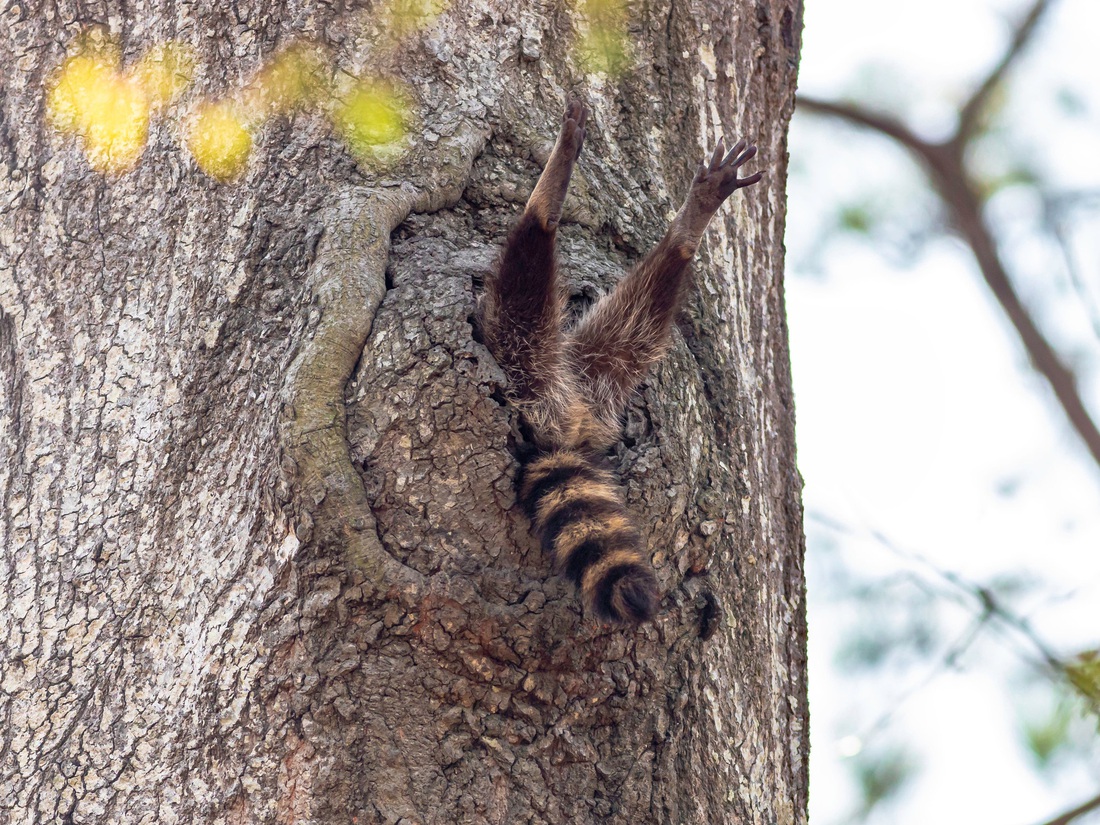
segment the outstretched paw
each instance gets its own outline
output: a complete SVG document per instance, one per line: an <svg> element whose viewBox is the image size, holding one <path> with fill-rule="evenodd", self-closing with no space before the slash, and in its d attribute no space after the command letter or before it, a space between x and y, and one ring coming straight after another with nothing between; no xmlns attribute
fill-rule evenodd
<svg viewBox="0 0 1100 825"><path fill-rule="evenodd" d="M586 132L585 128L588 115L588 108L580 101L573 100L568 104L563 117L563 124L555 151L557 153L559 146L566 157L574 161L579 157Z"/></svg>
<svg viewBox="0 0 1100 825"><path fill-rule="evenodd" d="M735 190L755 184L762 178L763 172L758 172L747 177L738 178L737 171L741 166L757 154L757 146L747 146L747 141L742 138L727 154L724 144L724 139L720 137L709 161L705 161L699 165L697 173L692 183L691 195L705 209L713 213Z"/></svg>
<svg viewBox="0 0 1100 825"><path fill-rule="evenodd" d="M568 186L575 163L581 151L585 135L588 109L581 101L573 101L568 104L564 114L562 127L550 158L527 204L527 210L537 217L544 230L553 231L560 221Z"/></svg>

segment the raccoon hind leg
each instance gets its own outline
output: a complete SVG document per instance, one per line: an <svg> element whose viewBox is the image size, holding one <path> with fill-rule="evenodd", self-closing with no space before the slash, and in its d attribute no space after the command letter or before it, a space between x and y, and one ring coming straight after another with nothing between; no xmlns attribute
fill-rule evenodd
<svg viewBox="0 0 1100 825"><path fill-rule="evenodd" d="M759 182L762 172L739 178L739 168L756 155L756 148L741 140L727 152L724 141L720 138L710 159L700 164L684 203L659 243L610 293L599 300L568 335L564 343L566 355L594 403L594 414L606 418L616 417L652 365L661 359L668 345L670 328L683 302L689 280L689 265L714 214L733 192Z"/></svg>
<svg viewBox="0 0 1100 825"><path fill-rule="evenodd" d="M505 246L500 263L486 280L485 291L479 303L479 324L487 346L510 379L510 395L514 401L539 407L531 417L542 441L554 440L561 423L559 410L569 406L570 394L564 373L562 314L565 301L555 260L555 237L573 169L583 144L588 109L576 101L568 106L554 150Z"/></svg>

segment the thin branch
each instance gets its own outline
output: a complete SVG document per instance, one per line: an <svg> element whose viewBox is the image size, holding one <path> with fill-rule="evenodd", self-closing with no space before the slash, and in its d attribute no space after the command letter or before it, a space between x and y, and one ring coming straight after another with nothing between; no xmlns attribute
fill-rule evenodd
<svg viewBox="0 0 1100 825"><path fill-rule="evenodd" d="M1046 378L1069 421L1082 439L1096 463L1100 466L1100 433L1078 391L1076 375L1066 366L1040 330L1017 293L998 252L992 231L982 216L982 205L967 176L959 156L953 168L934 167L934 183L951 212L953 223L971 248L985 281L1013 325L1035 369Z"/></svg>
<svg viewBox="0 0 1100 825"><path fill-rule="evenodd" d="M838 117L890 137L912 151L925 169L951 215L953 225L972 250L985 281L1013 325L1035 369L1046 378L1064 412L1095 461L1100 467L1100 430L1092 419L1078 391L1076 376L1062 361L1040 330L1016 292L998 252L992 231L982 216L982 203L964 165L962 144L952 141L945 144L931 144L918 138L904 125L890 117L866 111L856 105L801 98L798 104L811 111Z"/></svg>
<svg viewBox="0 0 1100 825"><path fill-rule="evenodd" d="M1066 678L1067 665L1038 634L1027 620L1006 608L991 589L965 580L952 572L932 567L942 578L979 601L982 607L981 617L994 617L1006 626L1023 636L1038 653L1046 667L1061 678Z"/></svg>
<svg viewBox="0 0 1100 825"><path fill-rule="evenodd" d="M1012 629L1019 636L1023 638L1038 655L1038 661L1029 656L1025 658L1028 663L1048 670L1061 679L1066 679L1067 665L1041 637L1026 619L1016 614L1003 604L989 588L967 580L958 574L940 567L923 554L901 546L879 529L871 527L857 528L822 513L810 509L806 514L808 519L816 522L836 532L852 536L865 535L899 558L926 568L956 591L976 603L976 619L980 621L980 629L990 625L989 619L994 619L1003 626ZM1024 651L1017 649L1022 657Z"/></svg>
<svg viewBox="0 0 1100 825"><path fill-rule="evenodd" d="M1017 26L1010 45L998 63L960 110L956 140L962 142L972 135L982 111L990 98L1018 57L1029 44L1044 14L1053 4L1052 0L1037 0Z"/></svg>
<svg viewBox="0 0 1100 825"><path fill-rule="evenodd" d="M958 639L951 643L941 656L939 662L918 681L893 698L891 706L881 713L873 723L864 727L858 737L861 741L866 742L886 728L907 701L921 692L947 671L956 667L957 662L977 640L980 633L990 618L989 614L983 614L974 618Z"/></svg>
<svg viewBox="0 0 1100 825"><path fill-rule="evenodd" d="M1080 263L1074 249L1070 220L1067 216L1076 198L1068 198L1064 196L1054 198L1040 192L1043 203L1044 222L1058 247L1064 262L1070 286L1076 294L1087 316L1095 336L1100 340L1100 308L1081 274Z"/></svg>
<svg viewBox="0 0 1100 825"><path fill-rule="evenodd" d="M916 136L910 129L899 120L891 116L872 112L857 105L841 102L828 101L808 96L797 95L797 105L800 109L820 114L831 115L878 132L892 138L910 149L919 156L924 156L930 149L930 144Z"/></svg>
<svg viewBox="0 0 1100 825"><path fill-rule="evenodd" d="M1100 808L1100 795L1097 796L1066 812L1052 819L1041 824L1043 825L1067 825L1081 816L1092 811Z"/></svg>

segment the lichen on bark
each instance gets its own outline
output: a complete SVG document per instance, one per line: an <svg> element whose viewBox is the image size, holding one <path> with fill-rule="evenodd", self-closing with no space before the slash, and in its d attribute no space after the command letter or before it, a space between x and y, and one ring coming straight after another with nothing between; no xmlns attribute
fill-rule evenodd
<svg viewBox="0 0 1100 825"><path fill-rule="evenodd" d="M0 821L37 822L804 822L806 793L805 649L799 496L782 300L783 179L801 7L784 1L667 3L636 8L634 68L616 80L582 75L570 52L576 12L503 0L479 0L449 9L403 44L386 44L373 9L259 1L217 9L113 4L7 8L0 38L0 232L0 624L10 629L0 657ZM700 252L696 290L671 353L631 404L613 458L648 538L665 595L658 621L632 633L598 626L582 616L572 585L552 575L514 507L516 421L497 369L470 324L480 280L539 172L567 95L582 95L596 113L560 234L561 256L578 306L608 287L656 239L691 178L692 163L720 133L754 136L769 178L714 225ZM125 63L161 39L190 44L196 56L191 102L224 94L233 78L249 76L288 39L316 36L330 46L341 71L394 73L415 93L419 123L404 159L387 171L357 164L323 120L303 112L265 125L243 179L228 185L207 179L180 147L179 121L159 119L134 170L106 177L88 167L78 145L44 125L42 91L73 35L94 23L118 35ZM726 617L700 639L717 603Z"/></svg>

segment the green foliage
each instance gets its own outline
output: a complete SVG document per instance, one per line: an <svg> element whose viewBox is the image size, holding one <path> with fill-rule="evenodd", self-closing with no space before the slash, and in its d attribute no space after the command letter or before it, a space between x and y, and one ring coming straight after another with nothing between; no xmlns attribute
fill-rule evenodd
<svg viewBox="0 0 1100 825"><path fill-rule="evenodd" d="M940 613L936 600L917 576L905 574L886 581L879 581L869 584L857 583L847 587L844 598L859 611L846 630L845 637L835 655L836 666L846 671L872 671L886 666L897 667L925 661L934 656L943 644Z"/></svg>
<svg viewBox="0 0 1100 825"><path fill-rule="evenodd" d="M892 615L884 611L876 611L873 619L863 621L851 629L850 635L846 637L836 655L837 666L843 669L875 670L892 660L895 664L900 659L925 659L934 652L940 637L934 615L916 610L909 610L907 605Z"/></svg>
<svg viewBox="0 0 1100 825"><path fill-rule="evenodd" d="M839 227L845 231L864 235L869 234L874 224L874 219L868 202L862 202L857 204L846 204L842 206L838 218Z"/></svg>
<svg viewBox="0 0 1100 825"><path fill-rule="evenodd" d="M1022 186L1033 187L1038 185L1039 179L1035 171L1028 167L1021 165L1011 165L991 175L974 175L979 197L986 201L999 192L1011 186Z"/></svg>
<svg viewBox="0 0 1100 825"><path fill-rule="evenodd" d="M1077 661L1066 666L1066 674L1070 682L1098 717L1100 717L1100 651L1095 650L1082 653L1077 657Z"/></svg>
<svg viewBox="0 0 1100 825"><path fill-rule="evenodd" d="M1040 673L1034 674L1034 681L1021 697L1025 704L1025 709L1021 717L1021 732L1024 743L1036 766L1043 773L1055 778L1064 766L1076 763L1085 764L1095 761L1100 752L1100 742L1096 735L1097 718L1100 712L1094 693L1098 686L1097 660L1095 652L1083 654L1077 662L1064 668L1070 684L1064 682L1053 684Z"/></svg>
<svg viewBox="0 0 1100 825"><path fill-rule="evenodd" d="M1067 87L1063 87L1056 92L1055 100L1060 110L1069 117L1076 118L1081 118L1088 114L1088 105L1085 99L1077 90Z"/></svg>
<svg viewBox="0 0 1100 825"><path fill-rule="evenodd" d="M1002 603L1035 592L1037 584L1035 574L1029 571L1013 571L1005 570L994 574L988 581L986 588ZM1003 495L1011 495L1015 490L1015 486L1020 482L1006 480L1001 483L997 492Z"/></svg>
<svg viewBox="0 0 1100 825"><path fill-rule="evenodd" d="M966 163L979 197L983 200L987 200L1004 189L1013 186L1038 187L1042 178L1032 161L1032 156L1020 147L1006 128L992 125L981 133L972 138L966 149Z"/></svg>
<svg viewBox="0 0 1100 825"><path fill-rule="evenodd" d="M846 196L834 210L830 210L821 226L824 244L841 235L851 238L856 242L871 245L899 265L908 266L916 261L926 240L936 234L939 224L936 206L920 188L898 185L891 187L869 187L863 193Z"/></svg>
<svg viewBox="0 0 1100 825"><path fill-rule="evenodd" d="M577 0L576 7L586 23L576 46L582 63L586 71L617 75L626 71L630 63L630 53L626 30L627 12L624 0Z"/></svg>
<svg viewBox="0 0 1100 825"><path fill-rule="evenodd" d="M1059 702L1048 715L1042 718L1024 721L1023 732L1026 746L1040 770L1047 771L1051 770L1058 755L1067 749L1070 743L1070 734L1074 715L1068 702Z"/></svg>
<svg viewBox="0 0 1100 825"><path fill-rule="evenodd" d="M863 818L874 808L896 797L903 787L913 776L917 767L916 761L910 752L901 747L893 746L886 748L864 752L852 760L852 769L860 791L861 799L859 817Z"/></svg>
<svg viewBox="0 0 1100 825"><path fill-rule="evenodd" d="M986 135L996 131L1004 131L1004 117L1010 98L1007 87L1003 84L994 88L986 100L984 105L977 114L976 122L974 123L972 140L979 140Z"/></svg>

